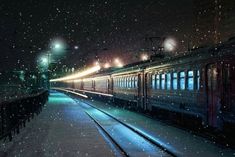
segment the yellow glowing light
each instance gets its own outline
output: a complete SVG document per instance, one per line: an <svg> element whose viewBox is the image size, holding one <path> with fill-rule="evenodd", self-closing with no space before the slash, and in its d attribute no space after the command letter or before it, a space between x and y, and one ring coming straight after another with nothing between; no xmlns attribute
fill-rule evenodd
<svg viewBox="0 0 235 157"><path fill-rule="evenodd" d="M114 59L114 61L116 64L120 63L120 62L119 58L115 58L117 59Z"/></svg>
<svg viewBox="0 0 235 157"><path fill-rule="evenodd" d="M115 58L114 61L115 65L118 67L123 67L124 66L122 62L121 62L119 58Z"/></svg>
<svg viewBox="0 0 235 157"><path fill-rule="evenodd" d="M108 68L111 67L109 63L105 63L104 66L104 68Z"/></svg>
<svg viewBox="0 0 235 157"><path fill-rule="evenodd" d="M95 61L94 64L95 65L99 65L99 61Z"/></svg>
<svg viewBox="0 0 235 157"><path fill-rule="evenodd" d="M96 65L96 66L89 69L85 70L81 72L76 73L71 75L59 78L50 80L50 82L57 82L66 81L74 79L82 78L83 77L91 74L96 72L100 70L102 68L98 65Z"/></svg>
<svg viewBox="0 0 235 157"><path fill-rule="evenodd" d="M148 55L146 54L142 54L141 56L141 60L144 61L148 60Z"/></svg>
<svg viewBox="0 0 235 157"><path fill-rule="evenodd" d="M125 66L121 63L119 63L118 62L117 67L122 67Z"/></svg>

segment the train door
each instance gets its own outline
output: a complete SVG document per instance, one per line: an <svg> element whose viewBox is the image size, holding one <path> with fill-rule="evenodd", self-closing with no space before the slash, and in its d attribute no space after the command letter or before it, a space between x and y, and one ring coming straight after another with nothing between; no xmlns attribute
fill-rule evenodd
<svg viewBox="0 0 235 157"><path fill-rule="evenodd" d="M137 98L138 102L138 108L143 108L144 107L143 102L143 74L141 73L142 74L138 74L138 79L137 84L138 94Z"/></svg>
<svg viewBox="0 0 235 157"><path fill-rule="evenodd" d="M216 64L210 64L212 65L208 65L207 70L207 100L208 104L207 108L208 122L209 126L214 127L218 127L218 121L217 117L219 113L220 107L221 107L219 94L218 83L218 76L219 76L218 72L219 72L217 67Z"/></svg>
<svg viewBox="0 0 235 157"><path fill-rule="evenodd" d="M235 64L233 63L225 63L223 67L223 85L222 96L221 100L223 105L222 106L222 110L226 112L234 112L235 110Z"/></svg>
<svg viewBox="0 0 235 157"><path fill-rule="evenodd" d="M148 91L148 73L145 73L144 75L143 90L143 109L146 110L147 110L147 97L148 93L147 95Z"/></svg>
<svg viewBox="0 0 235 157"><path fill-rule="evenodd" d="M113 89L113 79L112 78L108 78L107 81L107 90L108 94L113 94L113 91L112 93Z"/></svg>

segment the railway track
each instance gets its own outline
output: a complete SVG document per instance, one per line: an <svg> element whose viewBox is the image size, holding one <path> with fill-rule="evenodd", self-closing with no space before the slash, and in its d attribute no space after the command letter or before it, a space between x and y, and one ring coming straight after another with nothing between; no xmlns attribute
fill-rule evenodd
<svg viewBox="0 0 235 157"><path fill-rule="evenodd" d="M150 157L154 156L159 157L175 157L180 155L176 154L178 153L173 151L168 148L164 147L164 145L156 142L139 131L119 120L108 113L90 104L75 99L75 101L79 103L85 110L85 111L88 115L102 130L111 140L123 153L124 156L137 157L142 157L146 156Z"/></svg>

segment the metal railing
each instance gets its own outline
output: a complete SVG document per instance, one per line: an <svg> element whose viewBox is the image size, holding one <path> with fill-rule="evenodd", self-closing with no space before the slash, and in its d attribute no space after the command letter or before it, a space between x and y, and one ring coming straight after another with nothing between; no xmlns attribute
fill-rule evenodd
<svg viewBox="0 0 235 157"><path fill-rule="evenodd" d="M42 108L48 99L48 91L44 91L30 96L24 97L10 101L1 102L0 105L0 140L8 137L11 142L12 138L12 135L17 133L18 135L20 128L25 127L26 121L30 121L30 119L34 117L35 113L37 115L41 112Z"/></svg>

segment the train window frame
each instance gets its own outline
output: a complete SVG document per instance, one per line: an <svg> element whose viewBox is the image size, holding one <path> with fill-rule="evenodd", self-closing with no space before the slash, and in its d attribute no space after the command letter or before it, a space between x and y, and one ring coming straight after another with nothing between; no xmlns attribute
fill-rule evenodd
<svg viewBox="0 0 235 157"><path fill-rule="evenodd" d="M171 73L169 72L167 73L166 74L166 79L165 77L166 81L165 80L166 83L166 90L171 90L171 79L172 81L171 77ZM169 84L168 85L168 83L169 83Z"/></svg>
<svg viewBox="0 0 235 157"><path fill-rule="evenodd" d="M194 83L195 85L194 78L194 71L192 70L188 70L187 73L187 90L192 91L194 90ZM193 84L190 84L191 83Z"/></svg>
<svg viewBox="0 0 235 157"><path fill-rule="evenodd" d="M129 79L129 88L132 88L132 76L130 76Z"/></svg>
<svg viewBox="0 0 235 157"><path fill-rule="evenodd" d="M132 76L132 88L135 88L135 76Z"/></svg>
<svg viewBox="0 0 235 157"><path fill-rule="evenodd" d="M166 79L166 78L165 74L161 74L161 89L164 90L165 90L166 82L165 83Z"/></svg>
<svg viewBox="0 0 235 157"><path fill-rule="evenodd" d="M138 86L138 76L135 76L135 88L139 87Z"/></svg>
<svg viewBox="0 0 235 157"><path fill-rule="evenodd" d="M200 74L201 71L200 70L196 70L196 90L200 90L200 85L201 73Z"/></svg>
<svg viewBox="0 0 235 157"><path fill-rule="evenodd" d="M155 74L152 74L151 85L152 89L156 89L155 76Z"/></svg>
<svg viewBox="0 0 235 157"><path fill-rule="evenodd" d="M156 89L158 89L159 91L161 84L160 74L157 74L156 77Z"/></svg>
<svg viewBox="0 0 235 157"><path fill-rule="evenodd" d="M186 78L185 80L186 76L185 71L180 71L179 74L179 89L181 90L185 90L186 88ZM183 81L183 84L180 82ZM183 74L185 75L180 75ZM183 86L182 87L182 85L183 85Z"/></svg>
<svg viewBox="0 0 235 157"><path fill-rule="evenodd" d="M178 72L173 72L172 75L172 88L173 90L177 90L178 88Z"/></svg>

